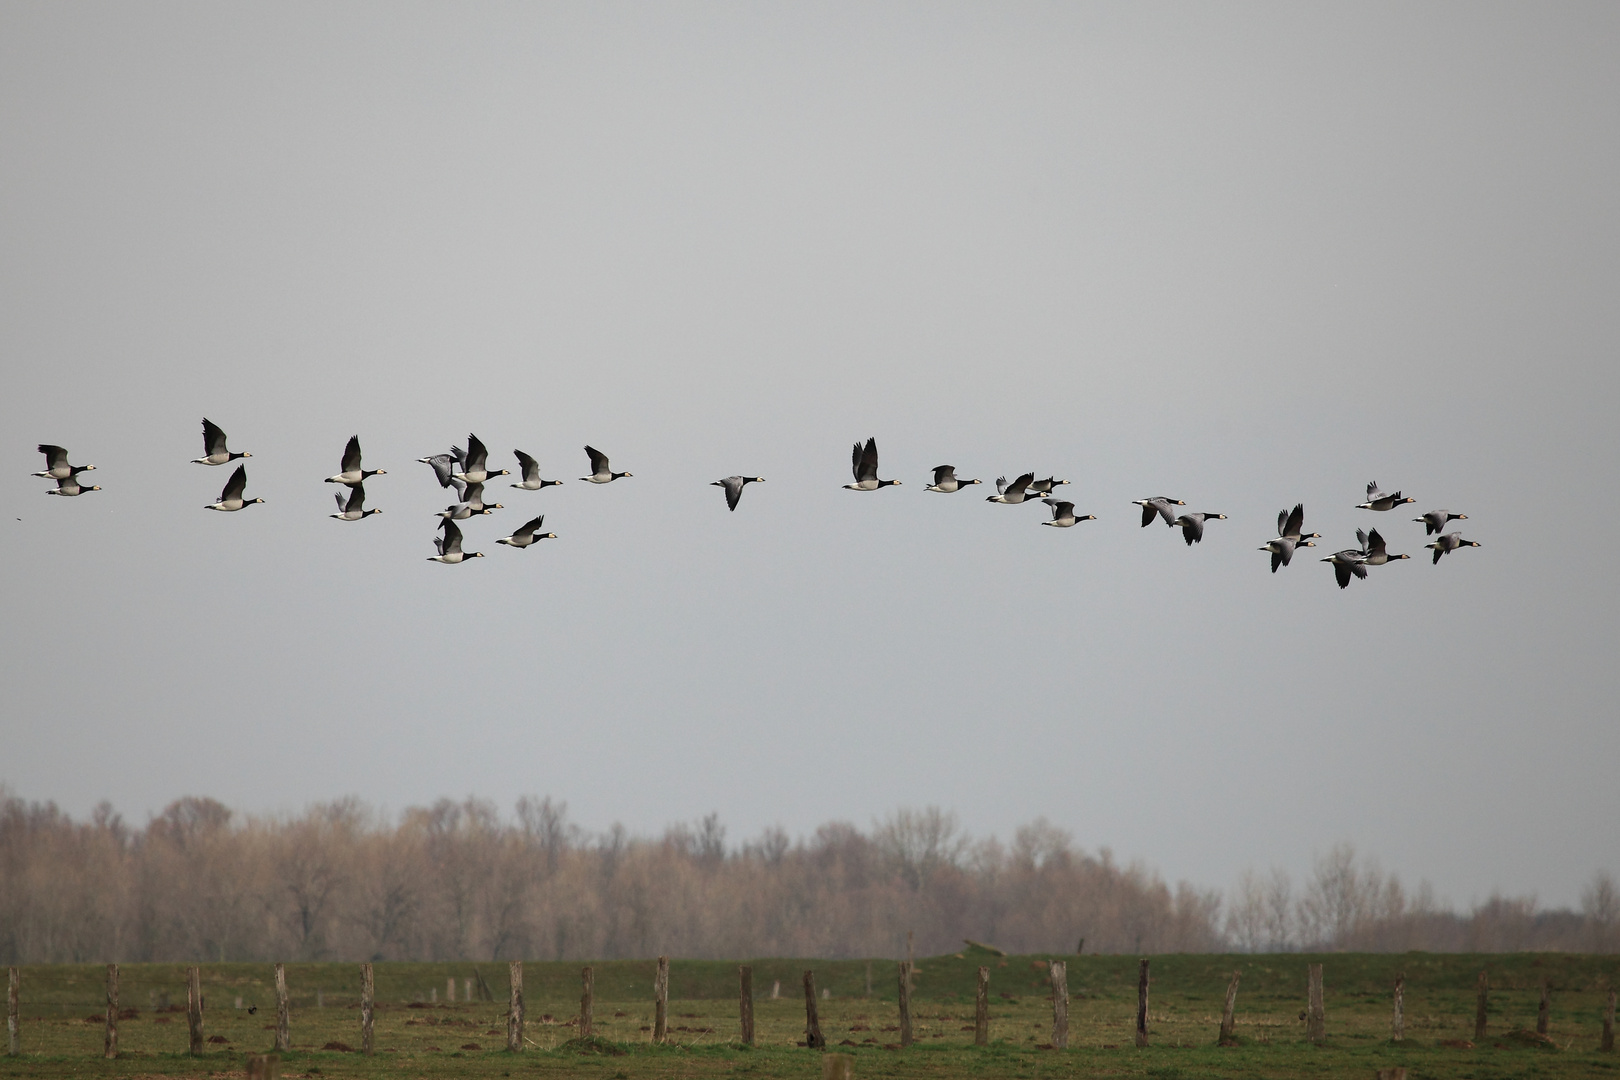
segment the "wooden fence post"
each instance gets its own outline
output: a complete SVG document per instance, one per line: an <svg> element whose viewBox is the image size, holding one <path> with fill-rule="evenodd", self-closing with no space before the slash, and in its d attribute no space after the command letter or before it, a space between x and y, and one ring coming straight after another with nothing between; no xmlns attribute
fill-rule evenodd
<svg viewBox="0 0 1620 1080"><path fill-rule="evenodd" d="M667 1035L667 1011L669 960L667 956L660 956L657 960L655 980L655 1014L652 1041L656 1043L665 1042Z"/></svg>
<svg viewBox="0 0 1620 1080"><path fill-rule="evenodd" d="M374 1052L374 985L373 964L364 962L361 966L361 999L362 1047L363 1053L369 1055Z"/></svg>
<svg viewBox="0 0 1620 1080"><path fill-rule="evenodd" d="M847 1054L828 1054L823 1057L823 1080L854 1080L854 1057Z"/></svg>
<svg viewBox="0 0 1620 1080"><path fill-rule="evenodd" d="M1141 958L1139 968L1138 1003L1135 1038L1135 1045L1140 1048L1149 1046L1148 1025L1149 993L1149 959Z"/></svg>
<svg viewBox="0 0 1620 1080"><path fill-rule="evenodd" d="M252 1054L247 1057L246 1064L246 1080L280 1080L280 1060L278 1056L273 1054Z"/></svg>
<svg viewBox="0 0 1620 1080"><path fill-rule="evenodd" d="M1604 1052L1614 1052L1614 1021L1616 1009L1616 992L1613 988L1607 992L1605 1010L1603 1016L1600 1050ZM15 1001L15 969L13 969L13 1001Z"/></svg>
<svg viewBox="0 0 1620 1080"><path fill-rule="evenodd" d="M1474 1040L1477 1046L1485 1041L1487 1030L1488 991L1489 987L1487 971L1483 970L1479 973L1477 984L1477 999Z"/></svg>
<svg viewBox="0 0 1620 1080"><path fill-rule="evenodd" d="M594 967L587 966L582 968L582 994L578 1035L582 1038L591 1037L593 1030L594 980Z"/></svg>
<svg viewBox="0 0 1620 1080"><path fill-rule="evenodd" d="M524 1023L523 970L521 959L509 961L509 1012L507 1022L507 1049L512 1052L521 1052L523 1048Z"/></svg>
<svg viewBox="0 0 1620 1080"><path fill-rule="evenodd" d="M274 1048L278 1052L286 1052L290 1050L290 1013L284 963L277 963L274 968L274 980L277 1008Z"/></svg>
<svg viewBox="0 0 1620 1080"><path fill-rule="evenodd" d="M1544 979L1540 999L1537 1017L1536 1030L1538 1034L1547 1035L1550 1024L1550 979Z"/></svg>
<svg viewBox="0 0 1620 1080"><path fill-rule="evenodd" d="M23 979L16 968L6 968L5 985L5 1053L14 1058L24 1050L19 1046L23 1032L19 1027L20 1013L23 1008ZM1614 1012L1614 996L1610 994L1609 1012Z"/></svg>
<svg viewBox="0 0 1620 1080"><path fill-rule="evenodd" d="M752 978L752 968L748 965L740 965L739 970L739 1016L741 1032L741 1042L745 1045L753 1045L755 1040L754 1029Z"/></svg>
<svg viewBox="0 0 1620 1080"><path fill-rule="evenodd" d="M447 977L447 991L446 1002L453 1005L457 1000L456 985L456 980L454 976Z"/></svg>
<svg viewBox="0 0 1620 1080"><path fill-rule="evenodd" d="M106 971L106 1003L104 1049L104 1059L116 1059L118 1051L118 1035L117 1026L119 1006L119 969L117 964L108 964Z"/></svg>
<svg viewBox="0 0 1620 1080"><path fill-rule="evenodd" d="M203 1027L203 1005L200 984L200 969L195 966L187 967L187 991L188 1007L187 1011L189 1042L189 1053L193 1055L201 1054L204 1048Z"/></svg>
<svg viewBox="0 0 1620 1080"><path fill-rule="evenodd" d="M902 961L899 966L899 1020L901 1047L912 1046L913 1038L910 995L910 962Z"/></svg>
<svg viewBox="0 0 1620 1080"><path fill-rule="evenodd" d="M1314 1044L1323 1042L1325 1038L1325 1007L1323 993L1323 964L1309 964L1308 970L1307 1039Z"/></svg>
<svg viewBox="0 0 1620 1080"><path fill-rule="evenodd" d="M1404 1015L1403 1008L1404 986L1404 972L1397 975L1394 985L1392 1028L1392 1041L1404 1041Z"/></svg>
<svg viewBox="0 0 1620 1080"><path fill-rule="evenodd" d="M1234 971L1226 993L1218 1040L1218 1046L1232 1046L1236 1044L1235 1035L1235 1003L1240 977L1240 971Z"/></svg>
<svg viewBox="0 0 1620 1080"><path fill-rule="evenodd" d="M988 1037L988 992L990 971L988 967L982 966L978 968L974 1038L975 1045L982 1046L987 1045Z"/></svg>
<svg viewBox="0 0 1620 1080"><path fill-rule="evenodd" d="M1066 962L1054 960L1049 963L1049 975L1052 991L1053 1024L1051 1041L1054 1049L1067 1049L1068 1037L1068 1010L1069 998L1066 975Z"/></svg>
<svg viewBox="0 0 1620 1080"><path fill-rule="evenodd" d="M812 970L806 970L803 975L803 981L806 1006L806 1044L809 1049L825 1049L825 1039L819 1027L819 1023L816 992L814 982L814 974Z"/></svg>

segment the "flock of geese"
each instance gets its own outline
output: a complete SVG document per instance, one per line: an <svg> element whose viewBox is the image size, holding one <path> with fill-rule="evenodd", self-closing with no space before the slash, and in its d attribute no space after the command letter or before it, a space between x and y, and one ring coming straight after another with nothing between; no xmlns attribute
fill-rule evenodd
<svg viewBox="0 0 1620 1080"><path fill-rule="evenodd" d="M438 553L428 560L453 565L484 555L463 550L463 535L457 522L503 509L503 504L485 501L484 486L495 477L512 475L505 469L490 469L486 445L470 433L466 449L454 445L447 452L416 459L432 468L441 489L455 488L455 501L436 514L441 520L433 541ZM1007 505L1038 502L1050 508L1051 518L1040 524L1064 529L1096 518L1092 514L1076 515L1074 502L1055 498L1057 488L1071 483L1054 475L1040 481L1029 471L1009 482L1004 475L995 481L997 492L985 501ZM359 436L351 436L342 455L340 471L324 480L347 489L335 493L338 512L329 516L350 523L382 512L366 508L364 481L387 470L364 470ZM1352 578L1367 579L1367 567L1411 558L1406 554L1389 554L1385 538L1376 530L1357 530L1358 547L1343 549L1319 561L1332 564L1339 588L1347 588ZM1168 528L1180 528L1187 546L1202 542L1207 522L1228 519L1220 512L1176 512L1186 501L1165 495L1132 501L1142 509L1141 528L1161 519ZM1298 548L1313 547L1322 534L1303 532L1303 503L1278 514L1277 535L1257 550L1270 552L1272 573L1289 564ZM102 488L79 483L79 474L96 469L94 465L71 466L66 448L41 443L37 450L46 457L46 469L32 475L57 482L49 494L72 497ZM1468 518L1441 508L1413 520L1424 525L1435 565L1448 553L1481 544L1444 529L1449 522ZM879 479L879 459L875 437L853 446L850 490L868 492L902 483L897 479ZM191 463L215 467L251 457L251 453L229 451L226 432L207 418L202 419L204 454ZM239 463L209 511L234 512L265 500L246 497L247 467ZM522 479L509 487L536 492L563 481L542 479L537 459L520 450L513 451ZM495 543L523 549L557 534L542 531L543 513ZM1417 501L1399 491L1386 495L1374 481L1366 486L1367 500L1355 508L1383 512ZM607 454L586 445L591 472L580 480L603 485L634 474L613 471ZM952 495L982 480L958 478L953 465L939 465L925 491ZM728 509L735 512L747 484L765 481L763 477L733 475L711 483L723 489Z"/></svg>

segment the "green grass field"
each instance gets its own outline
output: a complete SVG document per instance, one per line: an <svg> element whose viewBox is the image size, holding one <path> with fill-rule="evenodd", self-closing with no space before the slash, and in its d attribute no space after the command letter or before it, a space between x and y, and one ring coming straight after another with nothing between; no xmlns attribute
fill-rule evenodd
<svg viewBox="0 0 1620 1080"><path fill-rule="evenodd" d="M820 1052L805 1049L802 973L808 967L831 996L820 1002L821 1024L831 1051L854 1054L856 1076L933 1077L1373 1077L1380 1068L1405 1065L1416 1078L1620 1077L1620 1055L1597 1051L1605 992L1620 977L1620 957L1565 955L1167 955L1152 958L1151 1047L1133 1047L1137 960L1133 957L1069 957L1070 1050L1050 1051L1052 1013L1044 958L967 953L919 960L914 1003L916 1046L899 1050L895 962L754 960L757 1047L739 1046L736 963L672 961L668 1045L651 1045L653 962L608 962L596 966L596 1040L576 1040L580 964L525 963L526 1051L505 1051L506 964L477 964L496 1001L460 1001L474 964L394 963L376 965L376 1053L370 1057L325 1045L360 1046L358 964L289 964L293 1051L282 1058L284 1077L584 1076L612 1080L646 1077L820 1077ZM103 1060L104 967L46 966L22 968L22 1057L0 1059L0 1077L193 1077L243 1075L245 1056L271 1048L275 1008L270 965L221 963L202 968L208 1053L187 1056L184 967L153 964L122 967L120 1005L139 1014L121 1021L119 1059ZM1310 1046L1304 1032L1306 964L1324 963L1328 1041ZM980 963L991 968L991 1046L972 1046L974 983ZM1214 1046L1226 983L1240 969L1236 1048ZM1491 972L1490 1035L1471 1048L1477 972ZM1391 984L1398 971L1406 974L1404 1043L1390 1041ZM1532 1038L1543 979L1553 986L1550 1043ZM458 1001L445 1001L449 978L456 978Z"/></svg>

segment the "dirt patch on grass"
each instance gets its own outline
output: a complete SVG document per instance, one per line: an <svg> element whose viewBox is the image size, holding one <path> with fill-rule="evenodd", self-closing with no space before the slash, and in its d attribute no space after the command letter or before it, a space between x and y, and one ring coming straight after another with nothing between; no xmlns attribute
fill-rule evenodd
<svg viewBox="0 0 1620 1080"><path fill-rule="evenodd" d="M556 1048L560 1051L584 1054L599 1054L611 1056L623 1056L628 1052L618 1045L596 1036L590 1036L566 1041Z"/></svg>

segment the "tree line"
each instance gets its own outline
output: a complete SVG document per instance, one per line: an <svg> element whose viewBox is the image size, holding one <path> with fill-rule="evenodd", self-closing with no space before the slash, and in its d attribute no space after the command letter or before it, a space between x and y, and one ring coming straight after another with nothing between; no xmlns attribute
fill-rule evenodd
<svg viewBox="0 0 1620 1080"><path fill-rule="evenodd" d="M1413 894L1341 845L1324 856L1298 894L1285 874L1246 874L1230 899L1182 881L1173 887L1140 863L1120 864L1108 849L1083 852L1070 834L1042 819L1016 829L1011 842L966 836L953 816L936 808L899 810L868 829L833 821L796 840L775 827L740 845L729 845L717 815L668 828L658 837L632 836L620 825L592 834L569 820L566 804L549 798L522 798L508 819L486 800L442 801L388 819L353 799L316 805L293 817L240 816L212 798L179 798L142 827L131 826L106 803L77 822L53 805L0 794L0 963L301 960L598 960L670 955L696 958L901 956L910 933L918 956L956 950L967 937L1017 953L1144 953L1343 948L1386 950L1614 950L1620 903L1606 873L1595 876L1579 911L1541 911L1532 899L1496 898L1464 914L1438 908L1425 886Z"/></svg>

